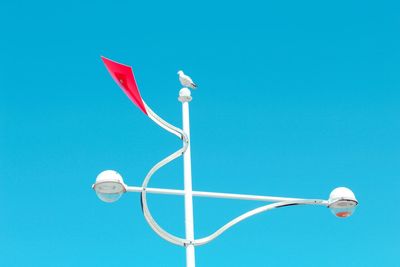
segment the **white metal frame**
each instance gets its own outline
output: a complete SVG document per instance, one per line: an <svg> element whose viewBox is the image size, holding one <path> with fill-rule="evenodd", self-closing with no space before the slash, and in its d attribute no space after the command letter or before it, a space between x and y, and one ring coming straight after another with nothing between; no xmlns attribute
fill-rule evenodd
<svg viewBox="0 0 400 267"><path fill-rule="evenodd" d="M180 90L178 99L182 104L182 117L183 125L181 129L170 124L158 116L141 98L131 67L102 57L105 64L112 77L132 101L144 113L157 124L164 129L181 139L183 143L181 148L160 161L151 168L145 177L140 187L127 185L123 182L123 178L116 171L110 170L101 172L97 177L96 182L92 187L96 192L100 199L106 202L115 202L124 192L137 192L141 194L141 203L144 216L150 227L162 238L174 244L185 247L186 251L186 261L188 267L195 267L195 247L209 243L231 227L248 218L258 214L272 209L295 205L316 205L329 207L336 217L350 217L358 203L353 192L345 187L338 187L331 192L329 200L289 198L285 197L266 196L226 193L199 191L192 191L191 156L190 127L189 114L189 103L192 99L190 90L186 87ZM211 234L201 238L195 238L194 229L193 206L193 197L204 197L269 202L259 207L249 211L231 220ZM150 211L147 200L147 193L154 194L184 195L185 215L185 238L179 237L164 230L156 221ZM162 167L183 155L184 169L184 190L147 187L154 173Z"/></svg>
<svg viewBox="0 0 400 267"><path fill-rule="evenodd" d="M149 117L162 128L173 134L182 140L183 144L180 149L163 159L152 167L144 179L141 187L129 186L125 188L126 192L137 192L141 193L141 201L143 213L146 220L152 229L162 238L169 242L186 248L186 261L188 267L195 267L195 247L209 243L231 227L248 218L271 209L295 205L311 205L328 206L328 200L291 198L281 197L239 194L197 191L192 191L191 163L190 152L189 102L191 101L190 91L186 88L182 88L179 99L182 103L183 130L176 127L170 124L161 118L144 103ZM256 201L273 202L249 211L233 219L208 236L197 239L194 238L193 197L207 197L214 198L235 199ZM155 220L150 211L147 200L147 193L156 194L180 195L185 197L185 220L186 234L185 238L178 237L164 230ZM147 187L153 174L162 167L180 156L183 155L184 161L184 190L157 188Z"/></svg>

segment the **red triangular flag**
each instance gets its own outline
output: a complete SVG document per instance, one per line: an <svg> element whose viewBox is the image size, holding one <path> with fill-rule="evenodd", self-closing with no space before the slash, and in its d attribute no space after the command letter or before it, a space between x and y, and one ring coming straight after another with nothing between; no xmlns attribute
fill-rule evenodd
<svg viewBox="0 0 400 267"><path fill-rule="evenodd" d="M133 72L131 67L111 60L106 58L102 56L101 57L109 72L115 81L122 89L131 100L133 102L147 115L147 112L136 83Z"/></svg>

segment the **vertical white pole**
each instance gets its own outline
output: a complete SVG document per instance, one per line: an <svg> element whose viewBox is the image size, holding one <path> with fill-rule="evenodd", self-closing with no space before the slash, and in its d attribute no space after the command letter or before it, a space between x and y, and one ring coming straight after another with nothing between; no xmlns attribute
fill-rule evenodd
<svg viewBox="0 0 400 267"><path fill-rule="evenodd" d="M189 110L189 103L192 99L190 91L188 88L182 88L179 93L179 99L182 103L182 108L183 130L186 134L189 140L189 144L187 149L183 156L184 164L184 188L185 194L184 198L185 208L185 223L186 239L192 241L194 240L194 230L193 209L192 186L191 161L190 129ZM186 247L186 257L187 267L195 267L195 248L193 244L188 244Z"/></svg>

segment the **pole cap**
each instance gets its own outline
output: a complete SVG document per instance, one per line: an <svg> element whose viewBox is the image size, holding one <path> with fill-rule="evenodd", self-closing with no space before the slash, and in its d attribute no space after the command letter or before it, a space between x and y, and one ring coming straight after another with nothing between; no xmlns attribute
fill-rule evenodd
<svg viewBox="0 0 400 267"><path fill-rule="evenodd" d="M179 95L178 100L183 103L184 102L190 102L192 99L191 95L191 91L187 88L186 87L182 88L179 92Z"/></svg>

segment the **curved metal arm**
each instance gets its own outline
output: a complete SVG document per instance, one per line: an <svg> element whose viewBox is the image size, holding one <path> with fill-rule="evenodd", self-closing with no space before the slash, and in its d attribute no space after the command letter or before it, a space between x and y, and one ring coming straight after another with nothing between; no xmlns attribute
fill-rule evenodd
<svg viewBox="0 0 400 267"><path fill-rule="evenodd" d="M254 209L239 216L229 222L220 228L212 234L206 237L199 239L197 239L192 243L196 246L207 244L219 236L224 232L233 226L244 220L260 213L268 211L273 209L278 208L295 205L322 205L326 206L326 200L298 200L296 201L289 201L279 202L262 206Z"/></svg>
<svg viewBox="0 0 400 267"><path fill-rule="evenodd" d="M186 144L189 141L186 135L181 129L170 124L157 115L143 100L143 103L147 111L149 118L151 119L157 124L164 129L180 138L181 139L185 141Z"/></svg>
<svg viewBox="0 0 400 267"><path fill-rule="evenodd" d="M235 225L244 220L258 214L272 209L277 208L295 205L319 205L326 206L327 202L324 200L318 200L296 199L289 201L282 201L262 206L247 212L235 218L220 228L209 236L191 241L183 238L178 237L169 233L157 224L150 212L147 201L147 191L146 193L147 186L153 174L162 167L182 155L188 147L189 143L188 137L186 135L182 130L170 124L161 118L144 103L149 116L149 117L161 127L183 140L183 147L165 158L152 167L146 176L142 184L141 201L143 213L146 220L150 226L159 236L167 241L177 245L184 246L191 244L198 246L206 244L210 242Z"/></svg>
<svg viewBox="0 0 400 267"><path fill-rule="evenodd" d="M183 147L162 160L152 167L146 176L142 184L143 192L142 190L141 197L142 210L146 220L150 226L159 236L168 241L177 245L183 246L188 243L186 239L183 239L171 234L166 231L160 226L158 225L152 216L148 207L147 200L146 188L153 174L159 169L168 163L172 161L180 156L185 152L189 145L189 141L185 133L180 129L170 124L162 119L155 113L144 103L145 106L148 113L149 117L161 127L178 137L184 141Z"/></svg>
<svg viewBox="0 0 400 267"><path fill-rule="evenodd" d="M143 100L141 96L131 67L106 58L102 57L103 61L115 82L117 83L133 103L145 114L149 117L161 127L177 136L184 141L183 147L174 153L159 162L152 168L144 179L142 187L143 189L141 195L142 207L145 218L155 232L165 239L179 245L183 245L185 241L168 233L159 226L154 220L149 211L146 198L146 187L152 175L160 168L181 155L187 150L189 142L188 138L182 130L168 123L155 114L147 105Z"/></svg>

